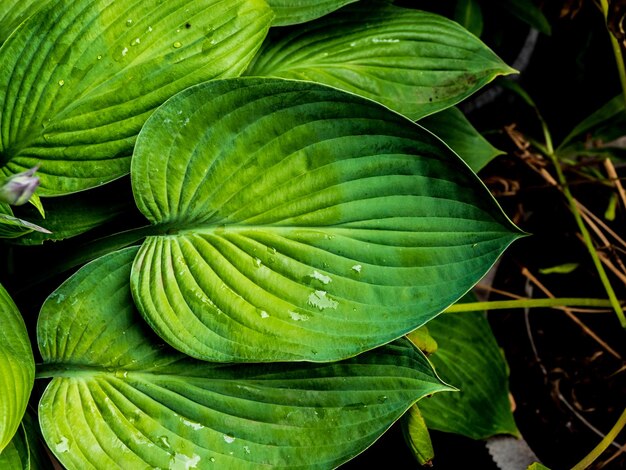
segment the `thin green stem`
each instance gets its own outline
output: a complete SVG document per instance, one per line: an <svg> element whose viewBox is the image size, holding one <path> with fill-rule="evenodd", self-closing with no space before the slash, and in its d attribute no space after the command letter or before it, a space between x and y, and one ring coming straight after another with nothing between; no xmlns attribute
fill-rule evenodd
<svg viewBox="0 0 626 470"><path fill-rule="evenodd" d="M626 70L623 56L620 43L610 30L608 32L617 66L618 72L619 77L622 89L622 94L626 106ZM608 14L609 7L608 0L601 0L601 5L603 14L606 22Z"/></svg>
<svg viewBox="0 0 626 470"><path fill-rule="evenodd" d="M626 408L624 410L613 427L593 450L571 469L574 470L583 470L589 467L608 447L615 439L626 425Z"/></svg>
<svg viewBox="0 0 626 470"><path fill-rule="evenodd" d="M458 303L449 307L445 312L465 312L487 310L492 310L522 308L549 308L572 307L595 307L602 308L611 307L612 303L606 299L584 298L545 298L541 299L523 299L496 301L473 302L465 303Z"/></svg>
<svg viewBox="0 0 626 470"><path fill-rule="evenodd" d="M599 257L590 234L583 220L575 200L570 190L565 177L556 156L551 151L548 155L553 162L562 191L567 200L580 232L581 232L584 242L591 257L594 265L611 303L611 306L614 310L622 327L626 329L626 319L622 308Z"/></svg>

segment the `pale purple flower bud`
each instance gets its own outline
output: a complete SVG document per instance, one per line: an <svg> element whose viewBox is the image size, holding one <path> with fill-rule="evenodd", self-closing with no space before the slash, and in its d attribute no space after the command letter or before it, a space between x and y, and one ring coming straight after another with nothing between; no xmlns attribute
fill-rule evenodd
<svg viewBox="0 0 626 470"><path fill-rule="evenodd" d="M18 206L27 203L40 183L39 178L34 175L39 166L35 166L27 171L13 175L5 180L0 187L0 202L4 202L9 204Z"/></svg>

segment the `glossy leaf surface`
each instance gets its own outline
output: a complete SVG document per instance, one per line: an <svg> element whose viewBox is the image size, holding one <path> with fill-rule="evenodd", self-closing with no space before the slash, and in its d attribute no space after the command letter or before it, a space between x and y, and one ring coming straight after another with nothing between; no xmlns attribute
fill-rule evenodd
<svg viewBox="0 0 626 470"><path fill-rule="evenodd" d="M456 104L498 76L514 72L477 38L456 23L443 17L422 11L406 9L374 2L359 2L314 22L286 30L273 30L265 44L246 74L308 80L326 84L371 98L415 120Z"/></svg>
<svg viewBox="0 0 626 470"><path fill-rule="evenodd" d="M263 0L202 0L191 2L184 0L131 0L126 2L110 0L52 0L49 5L28 19L20 30L5 43L0 51L0 89L3 93L0 97L0 176L14 174L39 164L40 195L65 194L100 185L128 173L135 138L144 122L154 109L175 93L197 83L219 77L236 76L246 67L265 36L273 15Z"/></svg>
<svg viewBox="0 0 626 470"><path fill-rule="evenodd" d="M147 238L133 267L132 290L138 309L160 336L181 351L198 358L217 361L339 360L391 341L427 322L466 292L487 271L505 247L520 235L473 173L445 145L417 125L369 100L316 84L284 80L255 78L215 81L194 87L169 100L146 124L138 139L131 174L138 209L164 234Z"/></svg>
<svg viewBox="0 0 626 470"><path fill-rule="evenodd" d="M347 4L354 2L358 0L317 0L313 1L309 0L268 0L268 3L276 15L272 25L279 26L291 25L310 21L325 15Z"/></svg>
<svg viewBox="0 0 626 470"><path fill-rule="evenodd" d="M499 434L519 435L512 413L509 398L507 366L483 312L463 313L445 313L428 324L429 330L439 345L439 349L430 358L437 371L446 382L460 389L459 393L442 394L420 403L420 409L429 428L463 435L475 439L482 439Z"/></svg>
<svg viewBox="0 0 626 470"><path fill-rule="evenodd" d="M21 315L14 303L5 289L0 284L0 453L9 444L18 428L24 414L34 382L35 366L29 338Z"/></svg>
<svg viewBox="0 0 626 470"><path fill-rule="evenodd" d="M505 153L496 148L479 133L472 125L462 112L457 108L453 107L442 111L422 119L419 123L439 137L457 153L470 167L473 171L477 172L494 158Z"/></svg>
<svg viewBox="0 0 626 470"><path fill-rule="evenodd" d="M85 266L53 293L43 306L38 327L38 339L46 370L54 377L43 395L39 408L43 434L51 449L68 469L157 467L175 469L206 468L333 468L366 448L417 400L427 394L448 389L435 375L425 357L407 341L403 340L340 363L322 364L223 365L192 360L166 347L146 326L133 307L128 280L137 249L129 248L106 256Z"/></svg>

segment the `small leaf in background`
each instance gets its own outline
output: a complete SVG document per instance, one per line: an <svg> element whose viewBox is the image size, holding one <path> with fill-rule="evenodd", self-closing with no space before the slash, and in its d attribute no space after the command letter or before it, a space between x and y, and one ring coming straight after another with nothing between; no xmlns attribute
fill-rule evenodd
<svg viewBox="0 0 626 470"><path fill-rule="evenodd" d="M579 267L579 263L565 263L563 264L554 266L541 269L538 269L540 273L545 275L550 274L569 274L575 270Z"/></svg>
<svg viewBox="0 0 626 470"><path fill-rule="evenodd" d="M604 215L605 220L614 221L616 216L616 210L618 206L618 195L615 193L611 193Z"/></svg>
<svg viewBox="0 0 626 470"><path fill-rule="evenodd" d="M510 434L515 436L519 434L512 414L509 398L507 366L483 312L467 312L462 313L444 313L428 323L429 331L438 342L439 348L430 358L437 372L444 381L460 389L459 393L442 394L420 402L420 409L429 428L463 435L475 439L482 439L499 434Z"/></svg>
<svg viewBox="0 0 626 470"><path fill-rule="evenodd" d="M436 352L438 346L436 340L430 335L427 326L423 326L406 335L406 336L412 343L428 356Z"/></svg>
<svg viewBox="0 0 626 470"><path fill-rule="evenodd" d="M577 125L563 141L556 150L558 156L597 156L612 157L624 161L626 157L626 113L623 95L621 94L612 99Z"/></svg>
<svg viewBox="0 0 626 470"><path fill-rule="evenodd" d="M20 313L6 290L0 284L0 453L9 444L18 428L25 412L34 382L35 366L29 338L24 322Z"/></svg>
<svg viewBox="0 0 626 470"><path fill-rule="evenodd" d="M295 28L273 30L246 74L260 76L270 76L313 81L326 84L376 100L414 120L452 106L470 95L500 75L515 73L480 40L456 23L439 15L373 2L357 2L321 19Z"/></svg>
<svg viewBox="0 0 626 470"><path fill-rule="evenodd" d="M435 455L428 429L417 404L414 405L406 412L401 421L403 434L406 441L418 462L422 466L432 466L432 461Z"/></svg>
<svg viewBox="0 0 626 470"><path fill-rule="evenodd" d="M41 221L51 233L32 232L26 235L10 241L14 244L25 245L41 245L48 241L59 241L79 235L113 220L118 217L123 216L136 212L128 186L128 181L116 181L102 187L74 194L46 199L47 216L44 221L33 208L23 208L20 213L22 217L31 222Z"/></svg>
<svg viewBox="0 0 626 470"><path fill-rule="evenodd" d="M38 340L44 363L41 374L53 377L40 402L39 411L43 434L51 450L68 469L101 468L223 468L252 469L276 467L328 469L335 467L364 450L384 432L417 400L426 395L451 389L438 379L425 357L405 339L339 363L317 364L312 363L231 365L195 361L165 347L141 319L134 307L128 283L131 267L138 248L129 248L108 255L86 265L57 289L45 302L38 322Z"/></svg>
<svg viewBox="0 0 626 470"><path fill-rule="evenodd" d="M168 0L166 8L161 0L133 0L129 2L109 0L51 0L46 6L29 18L17 32L9 37L0 50L0 110L0 177L19 173L40 163L40 196L68 194L104 184L128 173L132 151L137 134L152 111L174 94L192 85L219 77L237 76L245 69L264 39L274 14L263 0L197 0Z"/></svg>
<svg viewBox="0 0 626 470"><path fill-rule="evenodd" d="M13 238L20 237L34 231L44 234L50 234L51 232L45 228L39 226L28 221L0 212L0 238ZM0 211L4 212L4 207Z"/></svg>
<svg viewBox="0 0 626 470"><path fill-rule="evenodd" d="M131 177L137 206L161 235L147 237L136 259L131 280L134 299L143 317L170 345L198 359L223 362L322 361L340 360L389 342L421 326L459 298L488 271L502 251L520 235L479 180L449 148L419 126L372 101L319 84L281 79L242 78L209 82L187 90L168 101L147 122L139 137L132 162Z"/></svg>
<svg viewBox="0 0 626 470"><path fill-rule="evenodd" d="M347 4L354 2L358 0L317 0L313 1L309 0L268 0L268 3L276 15L272 25L275 26L283 26L297 24L307 22L319 18Z"/></svg>
<svg viewBox="0 0 626 470"><path fill-rule="evenodd" d="M493 6L502 10L516 17L542 33L549 35L551 34L551 26L541 9L531 0L499 0L494 2L488 2Z"/></svg>
<svg viewBox="0 0 626 470"><path fill-rule="evenodd" d="M462 112L457 107L452 107L429 116L420 120L419 124L432 132L440 138L456 152L470 167L473 171L478 172L488 163L496 157L505 153L497 149L476 130Z"/></svg>
<svg viewBox="0 0 626 470"><path fill-rule="evenodd" d="M29 459L28 444L27 444L23 428L19 428L13 437L13 438L0 454L0 468L3 470L22 470L29 469Z"/></svg>
<svg viewBox="0 0 626 470"><path fill-rule="evenodd" d="M536 462L527 467L527 470L550 470L549 468L544 465L540 463Z"/></svg>
<svg viewBox="0 0 626 470"><path fill-rule="evenodd" d="M483 28L483 17L481 7L477 0L457 0L454 15L454 20L464 27L470 32L478 37L481 36Z"/></svg>

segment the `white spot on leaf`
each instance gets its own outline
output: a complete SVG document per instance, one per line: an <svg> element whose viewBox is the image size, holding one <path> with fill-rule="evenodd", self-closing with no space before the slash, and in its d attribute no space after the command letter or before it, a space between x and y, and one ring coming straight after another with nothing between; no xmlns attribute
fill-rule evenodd
<svg viewBox="0 0 626 470"><path fill-rule="evenodd" d="M312 277L314 279L318 280L324 284L328 284L333 281L330 277L320 273L318 271L314 271L313 273L308 276Z"/></svg>
<svg viewBox="0 0 626 470"><path fill-rule="evenodd" d="M57 453L64 453L69 451L69 442L67 438L65 437L61 437L61 440L55 445L55 449Z"/></svg>
<svg viewBox="0 0 626 470"><path fill-rule="evenodd" d="M307 321L311 318L309 316L305 314L301 314L297 312L291 311L289 311L289 314L291 318L295 321Z"/></svg>
<svg viewBox="0 0 626 470"><path fill-rule="evenodd" d="M183 454L176 453L170 462L169 469L172 470L188 470L192 468L196 468L201 459L199 455L195 454L191 457Z"/></svg>
<svg viewBox="0 0 626 470"><path fill-rule="evenodd" d="M327 291L317 290L308 296L308 304L322 310L330 308L335 309L338 307L338 302L328 297L327 296Z"/></svg>
<svg viewBox="0 0 626 470"><path fill-rule="evenodd" d="M223 437L224 441L229 444L231 444L235 441L235 437L231 435L227 434L224 434Z"/></svg>
<svg viewBox="0 0 626 470"><path fill-rule="evenodd" d="M184 425L192 428L195 430L199 430L204 428L204 426L198 423L184 419L183 417L181 420Z"/></svg>

